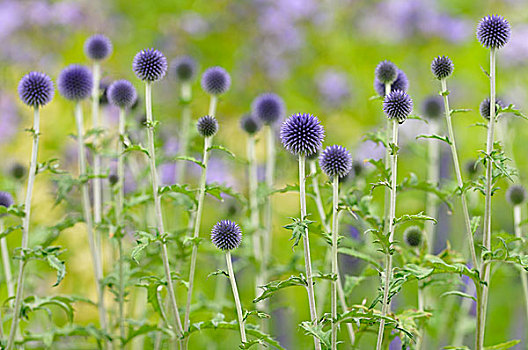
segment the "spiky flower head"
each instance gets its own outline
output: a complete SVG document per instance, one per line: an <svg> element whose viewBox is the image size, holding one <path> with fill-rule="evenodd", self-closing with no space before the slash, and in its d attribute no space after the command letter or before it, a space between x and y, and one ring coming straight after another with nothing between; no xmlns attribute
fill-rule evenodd
<svg viewBox="0 0 528 350"><path fill-rule="evenodd" d="M197 129L200 135L204 137L209 137L213 136L217 133L218 129L218 123L215 117L213 116L207 115L200 118L197 123Z"/></svg>
<svg viewBox="0 0 528 350"><path fill-rule="evenodd" d="M113 173L108 176L108 180L111 186L113 186L117 184L119 180L119 178L117 174Z"/></svg>
<svg viewBox="0 0 528 350"><path fill-rule="evenodd" d="M491 111L490 110L491 105L490 100L489 98L485 98L480 104L479 109L481 116L486 119L489 120ZM506 106L504 102L499 99L496 99L495 104L496 106L495 111L496 113L499 108L502 108Z"/></svg>
<svg viewBox="0 0 528 350"><path fill-rule="evenodd" d="M132 66L134 72L138 78L144 81L149 82L153 82L161 80L165 75L167 71L168 66L166 58L162 52L156 49L152 48L148 48L140 51L134 57Z"/></svg>
<svg viewBox="0 0 528 350"><path fill-rule="evenodd" d="M514 184L509 187L506 193L506 197L507 199L510 204L515 206L520 205L524 203L527 197L527 193L525 187L519 184Z"/></svg>
<svg viewBox="0 0 528 350"><path fill-rule="evenodd" d="M404 232L404 240L409 246L413 247L417 247L421 245L423 238L423 232L421 228L417 226L409 226Z"/></svg>
<svg viewBox="0 0 528 350"><path fill-rule="evenodd" d="M437 95L433 95L426 98L423 103L423 113L425 117L431 120L435 120L441 118L444 111L444 106L443 101L441 97Z"/></svg>
<svg viewBox="0 0 528 350"><path fill-rule="evenodd" d="M12 195L10 193L2 191L0 191L0 206L7 207L13 206L14 202Z"/></svg>
<svg viewBox="0 0 528 350"><path fill-rule="evenodd" d="M107 58L111 55L113 48L111 40L103 34L95 34L90 37L85 41L84 48L85 53L87 57L98 62Z"/></svg>
<svg viewBox="0 0 528 350"><path fill-rule="evenodd" d="M434 58L431 64L431 70L436 79L442 80L450 76L454 69L454 65L450 58L446 56L439 56Z"/></svg>
<svg viewBox="0 0 528 350"><path fill-rule="evenodd" d="M403 91L407 91L409 87L409 82L407 77L405 73L400 69L398 69L396 80L393 81L391 85L391 91L399 90ZM379 79L375 78L374 81L374 87L377 93L381 96L385 96L385 84L380 81Z"/></svg>
<svg viewBox="0 0 528 350"><path fill-rule="evenodd" d="M197 71L197 63L192 57L188 56L181 56L174 59L171 63L171 72L175 78L179 81L184 82L191 81L195 79Z"/></svg>
<svg viewBox="0 0 528 350"><path fill-rule="evenodd" d="M32 71L25 75L19 82L18 89L19 96L22 102L29 106L37 108L45 105L51 101L54 95L54 88L53 83L50 77L44 73Z"/></svg>
<svg viewBox="0 0 528 350"><path fill-rule="evenodd" d="M305 113L292 114L281 126L280 133L281 142L286 149L293 154L298 155L303 155L308 156L318 151L321 147L325 136L324 129L317 117L313 115Z"/></svg>
<svg viewBox="0 0 528 350"><path fill-rule="evenodd" d="M240 123L241 128L246 132L251 135L255 134L256 133L261 129L261 125L260 121L250 114L247 114L241 118Z"/></svg>
<svg viewBox="0 0 528 350"><path fill-rule="evenodd" d="M211 231L211 239L213 244L219 249L224 251L228 251L232 250L236 248L240 245L242 238L242 233L241 229L238 224L232 221L228 220L221 220L215 224Z"/></svg>
<svg viewBox="0 0 528 350"><path fill-rule="evenodd" d="M57 82L59 93L68 100L77 101L88 98L90 96L93 86L93 77L91 71L85 66L73 64L63 69L59 75Z"/></svg>
<svg viewBox="0 0 528 350"><path fill-rule="evenodd" d="M137 98L137 93L135 88L132 83L127 80L117 80L110 85L107 91L107 98L111 104L120 108L130 108L135 102Z"/></svg>
<svg viewBox="0 0 528 350"><path fill-rule="evenodd" d="M476 35L478 40L485 48L496 49L500 48L506 44L509 40L511 35L511 29L510 25L507 20L503 17L499 15L493 15L482 18L477 27Z"/></svg>
<svg viewBox="0 0 528 350"><path fill-rule="evenodd" d="M350 171L352 167L352 158L349 152L345 147L338 145L333 145L326 148L322 153L319 158L319 163L322 170L328 177L332 178L336 177L341 178L345 177Z"/></svg>
<svg viewBox="0 0 528 350"><path fill-rule="evenodd" d="M400 124L404 122L408 116L412 112L413 106L413 102L407 93L400 90L395 90L385 97L383 104L383 109L385 113L389 119L397 119Z"/></svg>
<svg viewBox="0 0 528 350"><path fill-rule="evenodd" d="M375 78L383 84L392 84L396 79L398 75L398 69L395 64L390 61L387 60L380 62L377 66L375 70Z"/></svg>
<svg viewBox="0 0 528 350"><path fill-rule="evenodd" d="M27 170L26 171L26 167L22 164L18 162L16 162L12 164L9 170L10 175L14 178L18 180L22 179L25 175Z"/></svg>
<svg viewBox="0 0 528 350"><path fill-rule="evenodd" d="M228 72L224 68L217 66L206 69L202 76L201 85L203 90L207 93L211 95L219 95L223 94L229 90L231 83L231 78Z"/></svg>
<svg viewBox="0 0 528 350"><path fill-rule="evenodd" d="M269 125L273 124L284 116L285 111L285 107L283 99L279 96L273 93L264 93L255 98L252 103L252 112L255 117L261 120L264 124Z"/></svg>

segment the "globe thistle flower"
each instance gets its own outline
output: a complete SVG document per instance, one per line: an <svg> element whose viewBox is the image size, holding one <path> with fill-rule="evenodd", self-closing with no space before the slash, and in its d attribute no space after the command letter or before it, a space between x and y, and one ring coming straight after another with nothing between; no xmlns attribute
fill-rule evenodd
<svg viewBox="0 0 528 350"><path fill-rule="evenodd" d="M171 73L178 81L185 82L191 81L195 79L197 71L197 63L192 57L188 56L181 56L174 59L171 63Z"/></svg>
<svg viewBox="0 0 528 350"><path fill-rule="evenodd" d="M108 176L108 180L111 186L113 186L117 184L119 180L119 178L117 174L113 173Z"/></svg>
<svg viewBox="0 0 528 350"><path fill-rule="evenodd" d="M375 70L375 78L383 84L391 84L397 79L398 75L398 69L395 64L390 61L387 60L380 62L377 66Z"/></svg>
<svg viewBox="0 0 528 350"><path fill-rule="evenodd" d="M409 87L409 83L408 79L406 75L402 70L398 69L398 73L396 79L391 85L391 91L399 90L403 91L407 91ZM374 87L377 93L381 96L385 96L385 84L376 78L374 81Z"/></svg>
<svg viewBox="0 0 528 350"><path fill-rule="evenodd" d="M7 192L1 191L0 192L0 206L6 207L7 208L13 205L14 204L14 200L11 194Z"/></svg>
<svg viewBox="0 0 528 350"><path fill-rule="evenodd" d="M503 17L498 15L493 15L482 18L477 27L476 35L478 40L485 48L496 49L500 48L506 44L509 40L511 35L511 30L510 25L507 20Z"/></svg>
<svg viewBox="0 0 528 350"><path fill-rule="evenodd" d="M87 67L80 65L71 65L63 69L58 78L57 83L60 94L68 100L77 101L85 99L90 96L93 86L93 75Z"/></svg>
<svg viewBox="0 0 528 350"><path fill-rule="evenodd" d="M425 117L431 120L435 120L441 118L444 111L444 105L441 97L437 95L433 95L428 97L424 100L422 110L423 108L423 113Z"/></svg>
<svg viewBox="0 0 528 350"><path fill-rule="evenodd" d="M283 117L285 108L282 98L277 95L273 93L267 93L259 95L253 102L252 105L252 111L254 116L262 121L265 125L270 125L274 123Z"/></svg>
<svg viewBox="0 0 528 350"><path fill-rule="evenodd" d="M136 101L137 97L137 93L135 88L132 83L127 80L117 80L108 87L107 94L108 99L111 104L120 108L130 108Z"/></svg>
<svg viewBox="0 0 528 350"><path fill-rule="evenodd" d="M87 57L95 61L99 61L103 60L107 58L111 55L113 48L112 43L109 38L104 35L100 34L95 34L90 37L85 41L84 48L85 53Z"/></svg>
<svg viewBox="0 0 528 350"><path fill-rule="evenodd" d="M228 220L221 220L215 224L211 231L211 238L212 242L217 248L225 251L229 251L235 249L240 245L242 238L242 232L238 224L232 221Z"/></svg>
<svg viewBox="0 0 528 350"><path fill-rule="evenodd" d="M490 100L489 98L485 98L480 104L479 109L481 116L486 119L489 120L490 116ZM505 103L500 100L501 99L496 99L495 104L496 102L496 110L495 108L496 112L498 108L502 108L506 107Z"/></svg>
<svg viewBox="0 0 528 350"><path fill-rule="evenodd" d="M352 158L349 152L346 148L339 145L334 145L328 147L324 150L320 156L319 161L320 166L322 170L328 177L332 178L336 177L342 178L346 176L350 171L352 167Z"/></svg>
<svg viewBox="0 0 528 350"><path fill-rule="evenodd" d="M16 163L12 164L9 170L10 175L14 178L18 180L22 179L25 175L27 170L25 166L22 164L18 162L14 162Z"/></svg>
<svg viewBox="0 0 528 350"><path fill-rule="evenodd" d="M247 133L251 135L252 135L258 132L261 128L261 123L254 117L250 114L248 114L241 118L240 123L241 128Z"/></svg>
<svg viewBox="0 0 528 350"><path fill-rule="evenodd" d="M439 56L435 58L434 59L431 64L431 70L434 76L439 80L445 79L446 78L451 75L454 69L454 65L450 58L446 56Z"/></svg>
<svg viewBox="0 0 528 350"><path fill-rule="evenodd" d="M286 149L293 154L298 155L303 155L308 156L318 151L321 147L325 136L324 129L316 116L305 113L297 113L288 118L281 126L280 133L281 142Z"/></svg>
<svg viewBox="0 0 528 350"><path fill-rule="evenodd" d="M421 245L423 238L423 232L421 228L417 226L409 226L404 232L404 240L409 246L413 247L417 247Z"/></svg>
<svg viewBox="0 0 528 350"><path fill-rule="evenodd" d="M217 133L218 129L218 123L215 117L207 115L200 118L197 123L197 129L200 135L204 137L209 137L213 136Z"/></svg>
<svg viewBox="0 0 528 350"><path fill-rule="evenodd" d="M522 185L518 184L514 184L509 187L506 193L506 198L507 200L510 204L515 206L523 204L526 201L527 195L526 189Z"/></svg>
<svg viewBox="0 0 528 350"><path fill-rule="evenodd" d="M37 108L45 105L51 101L54 95L54 88L53 83L50 77L44 73L32 71L25 75L19 82L18 89L19 96L22 102L29 106Z"/></svg>
<svg viewBox="0 0 528 350"><path fill-rule="evenodd" d="M203 73L201 81L201 85L203 90L207 93L211 95L219 95L223 94L229 90L231 83L231 79L229 73L222 67L217 66L209 68Z"/></svg>
<svg viewBox="0 0 528 350"><path fill-rule="evenodd" d="M408 116L412 112L413 106L413 102L407 93L400 90L395 90L385 97L383 104L383 109L385 113L389 119L397 119L400 124L404 122Z"/></svg>
<svg viewBox="0 0 528 350"><path fill-rule="evenodd" d="M152 48L144 49L137 53L133 60L133 65L132 63L133 70L137 77L142 80L148 82L153 82L161 80L165 76L168 66L166 58L161 51Z"/></svg>

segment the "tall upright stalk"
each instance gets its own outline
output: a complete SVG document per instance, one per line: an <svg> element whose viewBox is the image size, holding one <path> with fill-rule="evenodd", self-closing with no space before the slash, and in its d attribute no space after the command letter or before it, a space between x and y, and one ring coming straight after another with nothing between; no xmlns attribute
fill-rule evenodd
<svg viewBox="0 0 528 350"><path fill-rule="evenodd" d="M163 236L165 233L161 205L161 200L159 192L158 177L156 166L156 162L154 142L154 123L152 113L152 104L151 83L146 81L145 88L145 100L146 108L147 130L150 175L152 186L152 191L154 199L157 229L159 234ZM179 337L180 336L184 335L178 308L171 274L166 241L161 242L161 253L167 285L168 296L170 301L174 325L175 329Z"/></svg>
<svg viewBox="0 0 528 350"><path fill-rule="evenodd" d="M331 335L331 346L332 350L337 350L337 287L338 265L338 211L339 189L339 176L334 176L332 183L333 192L332 229L332 249L331 247L332 255L332 275L336 276L336 280L332 281L331 296L331 312L332 316Z"/></svg>
<svg viewBox="0 0 528 350"><path fill-rule="evenodd" d="M239 295L238 291L234 272L232 264L231 255L230 251L226 251L226 260L228 271L230 281L234 298L237 314L240 331L241 339L242 343L246 343L247 341L245 329L242 309Z"/></svg>
<svg viewBox="0 0 528 350"><path fill-rule="evenodd" d="M273 210L271 197L269 196L265 200L264 218L265 232L263 235L263 254L264 274L263 278L266 280L267 270L272 249L273 225ZM275 165L276 159L275 138L273 126L271 124L266 127L266 169L265 176L266 186L269 192L273 189L274 183Z"/></svg>
<svg viewBox="0 0 528 350"><path fill-rule="evenodd" d="M93 182L93 200L94 206L93 211L94 219L94 223L96 227L101 223L102 193L101 178L99 177L101 174L101 157L97 149L99 142L97 137L96 140L93 163L93 169L94 175ZM99 110L99 89L101 72L100 74L100 64L97 62L93 62L93 69L92 108L92 127L95 129L101 128L101 124ZM96 239L97 247L101 261L100 262L102 265L102 245L100 232L96 229Z"/></svg>
<svg viewBox="0 0 528 350"><path fill-rule="evenodd" d="M390 201L390 189L385 186L384 207L384 234L387 235L388 231L389 224L388 219L389 217L390 207L388 204ZM391 160L390 155L390 148L387 143L385 154L385 169L389 166ZM387 119L386 124L386 142L388 143L390 139L391 135L391 121ZM389 95L391 91L391 84L386 83L385 86L385 96Z"/></svg>
<svg viewBox="0 0 528 350"><path fill-rule="evenodd" d="M522 238L522 232L521 223L522 219L521 212L521 205L515 205L513 209L514 223L514 230L516 238ZM528 275L525 269L520 269L520 275L523 291L525 302L526 319L528 320Z"/></svg>
<svg viewBox="0 0 528 350"><path fill-rule="evenodd" d="M479 304L477 310L477 323L476 350L481 350L484 345L484 341L486 317L488 296L489 292L490 272L490 264L482 264L481 271L481 275L485 283L477 288L477 295L480 294L482 299ZM496 114L495 67L496 48L490 48L490 70L489 74L490 84L490 117L488 125L486 155L490 158L494 147L494 134ZM491 194L493 183L493 165L489 158L486 163L486 170L485 205L483 229L483 245L486 250L491 250ZM482 291L479 293L478 289Z"/></svg>
<svg viewBox="0 0 528 350"><path fill-rule="evenodd" d="M449 92L447 88L447 83L445 78L440 80L442 88L441 95L443 96L444 104L444 109L450 144L455 174L457 180L457 184L460 190L463 186L463 182L458 154L454 132L451 119L451 112L448 98ZM465 193L461 193L460 195L465 224L465 229L471 257L474 268L478 266L473 236L471 229L471 222Z"/></svg>
<svg viewBox="0 0 528 350"><path fill-rule="evenodd" d="M181 84L180 95L180 99L183 106L182 109L181 130L180 137L179 153L183 156L187 156L189 144L189 132L191 120L191 115L190 102L192 98L192 92L191 85L188 81ZM185 180L186 170L186 162L180 162L176 170L176 183L181 183Z"/></svg>
<svg viewBox="0 0 528 350"><path fill-rule="evenodd" d="M314 293L312 270L310 253L309 234L308 228L306 229L303 235L303 240L305 264L306 278L308 283L307 288L308 297L311 320L314 325L317 325L317 315L315 298ZM306 161L306 156L300 153L299 158L299 183L301 220L305 220L307 215L306 208L306 191L305 187L306 177L305 165ZM320 350L321 348L320 342L318 338L314 336L315 349Z"/></svg>
<svg viewBox="0 0 528 350"><path fill-rule="evenodd" d="M33 136L33 140L26 194L24 205L25 214L22 221L22 243L21 241L22 256L28 247L29 239L29 231L31 207L31 202L33 190L37 169L37 161L40 130L40 112L38 107L34 107ZM21 303L23 298L24 284L24 272L27 261L24 259L19 260L19 266L15 299L13 310L12 322L6 349L9 350L13 347L21 312Z"/></svg>
<svg viewBox="0 0 528 350"><path fill-rule="evenodd" d="M391 156L391 185L390 189L389 224L388 228L389 236L389 243L392 244L394 237L394 224L396 203L397 181L397 150ZM383 290L384 290L382 305L382 316L386 316L390 311L390 304L388 300L390 281L392 278L392 254L388 251L386 254L386 259ZM376 350L380 350L383 342L384 329L385 325L385 319L381 319L377 340ZM392 134L391 143L397 146L398 142L398 121L395 119L392 120Z"/></svg>
<svg viewBox="0 0 528 350"><path fill-rule="evenodd" d="M123 230L123 214L124 192L124 166L123 145L123 141L125 137L125 119L126 113L124 108L120 108L119 117L119 138L117 146L117 157L118 155L117 172L118 179L117 188L116 213L116 219L119 231ZM118 263L119 285L118 297L119 309L119 326L121 339L125 339L125 326L124 299L125 291L123 265L123 250L122 243L123 235L121 232L116 236L118 247Z"/></svg>
<svg viewBox="0 0 528 350"><path fill-rule="evenodd" d="M433 140L433 142L429 142L428 147L428 182L438 186L439 180L439 165L440 161L439 143ZM426 215L434 218L437 216L438 208L438 202L434 194L435 193L427 192L426 211ZM433 221L427 221L425 225L428 248L428 252L432 254L435 240L435 229ZM430 120L429 128L430 134L438 134L438 121L434 119Z"/></svg>
<svg viewBox="0 0 528 350"><path fill-rule="evenodd" d="M11 267L11 263L7 241L6 237L2 237L0 240L0 248L2 257L2 261L4 272L5 280L7 288L8 294L8 298L12 298L15 294L14 288L13 277ZM2 218L0 218L0 232L4 232L4 222Z"/></svg>

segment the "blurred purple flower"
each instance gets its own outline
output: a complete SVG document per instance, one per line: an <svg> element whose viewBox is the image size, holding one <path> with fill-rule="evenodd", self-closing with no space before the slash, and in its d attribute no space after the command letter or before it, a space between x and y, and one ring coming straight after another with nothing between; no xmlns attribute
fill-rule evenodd
<svg viewBox="0 0 528 350"><path fill-rule="evenodd" d="M24 9L20 1L5 0L0 2L0 38L6 38L8 37L24 24Z"/></svg>
<svg viewBox="0 0 528 350"><path fill-rule="evenodd" d="M355 226L351 225L348 225L348 231L349 233L351 238L358 241L362 238L360 230Z"/></svg>
<svg viewBox="0 0 528 350"><path fill-rule="evenodd" d="M345 74L342 72L331 69L328 69L317 76L316 80L317 86L319 93L323 98L326 104L336 107L340 106L344 103L346 99L350 97L350 90L348 80Z"/></svg>
<svg viewBox="0 0 528 350"><path fill-rule="evenodd" d="M77 25L83 21L84 15L80 7L77 3L73 2L66 1L62 1L54 4L53 8L54 22L60 25L66 25L73 24Z"/></svg>
<svg viewBox="0 0 528 350"><path fill-rule="evenodd" d="M164 152L167 157L173 157L177 155L178 153L179 143L177 138L173 137L168 137L163 145L163 148Z"/></svg>
<svg viewBox="0 0 528 350"><path fill-rule="evenodd" d="M505 63L511 65L525 65L528 59L528 41L525 39L528 35L528 25L518 25L512 28L511 37L509 43L501 51L501 55L503 58Z"/></svg>
<svg viewBox="0 0 528 350"><path fill-rule="evenodd" d="M159 171L159 178L161 185L165 186L174 184L175 180L176 172L177 165L173 162L169 162L171 163L166 163L162 164L158 167Z"/></svg>
<svg viewBox="0 0 528 350"><path fill-rule="evenodd" d="M389 345L389 350L401 350L402 348L402 343L400 338L399 337L395 337L391 342Z"/></svg>
<svg viewBox="0 0 528 350"><path fill-rule="evenodd" d="M19 118L17 108L12 96L3 92L0 92L0 125L3 125L0 129L0 143L4 144L9 142L18 130L19 122Z"/></svg>
<svg viewBox="0 0 528 350"><path fill-rule="evenodd" d="M367 140L363 142L356 148L355 155L358 161L364 162L366 166L373 166L364 161L371 159L378 160L384 158L385 154L385 147L380 143L376 143L370 140Z"/></svg>

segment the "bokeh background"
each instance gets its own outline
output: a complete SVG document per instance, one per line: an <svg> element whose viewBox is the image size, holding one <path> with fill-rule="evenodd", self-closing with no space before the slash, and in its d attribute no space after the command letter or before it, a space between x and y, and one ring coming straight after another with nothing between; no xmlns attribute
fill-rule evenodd
<svg viewBox="0 0 528 350"><path fill-rule="evenodd" d="M272 91L284 98L288 113L307 112L317 115L326 127L326 145L338 143L348 147L357 163L384 155L383 148L361 137L384 126L384 117L373 87L374 69L378 62L388 58L406 72L410 82L409 93L415 101L415 114L420 114L423 99L439 91L439 85L430 72L430 63L436 55L448 55L455 64L454 76L448 80L452 108L471 108L471 112L455 115L454 124L462 164L475 160L485 143L485 129L475 124L484 121L478 112L478 105L489 92L488 78L483 71L489 66L488 52L475 39L475 27L482 16L495 13L504 15L512 24L512 41L498 53L498 96L524 110L528 94L528 3L522 0L383 0L353 0L327 1L303 0L191 1L187 0L125 1L50 1L0 0L0 155L0 189L12 192L20 203L26 179L14 180L9 173L15 163L28 164L31 138L24 130L31 126L31 111L18 101L16 87L19 79L29 70L42 70L55 79L62 68L71 63L90 64L82 51L85 38L95 33L103 33L113 40L114 54L103 64L103 81L107 83L122 77L135 83L142 101L144 89L131 70L132 59L138 50L154 46L170 58L187 54L199 61L200 71L217 64L227 69L232 78L232 89L220 99L217 117L221 126L214 143L223 145L238 155L235 160L220 152L213 153L208 181L223 183L246 194L245 152L246 136L239 128L240 116L250 111L251 101L260 93ZM71 294L95 298L89 252L83 224L79 224L50 239L67 250L62 257L66 262L67 274L60 286L51 289L55 276L44 263L31 263L28 290L40 295ZM492 344L514 338L528 342L517 270L504 266L493 274L486 344ZM40 161L58 157L61 168L76 173L73 106L57 94L53 102L42 111ZM177 163L163 161L163 156L176 155L180 115L177 81L170 75L154 87L154 117L162 122L158 131L161 160L159 166L162 182L170 185ZM296 324L308 318L305 290L297 287L282 291L274 299L272 334L288 349L305 349L312 343ZM70 202L54 206L57 191L52 174L37 176L31 245L49 241L51 226L75 208ZM415 140L417 135L428 132L426 122L411 119L401 126L400 179L412 173L425 180L427 140ZM297 193L275 194L273 260L280 265L288 262L302 250L291 251L290 232L281 227L298 215ZM503 124L504 140L520 171L520 181L525 180L528 168L525 156L528 121L507 115ZM454 248L461 248L464 233L458 199L454 199L454 212L441 205L435 251L439 252L449 240ZM202 238L217 220L228 217L244 223L245 213L239 202L227 196L223 202L210 197L206 200ZM213 300L216 278L205 276L223 266L221 256L208 247L209 255L200 260L197 293ZM504 201L505 182L494 198L494 229L512 233L512 208ZM296 182L296 161L278 145L277 188ZM235 348L238 337L230 331L204 331L204 337L193 337L195 349L205 348L222 337L220 348ZM410 190L398 196L397 214L424 211L425 193ZM355 246L368 245L372 238L349 217L343 217L342 233ZM373 300L379 280L374 273L349 296L351 305ZM253 296L252 269L239 264L239 282L244 306L250 309ZM170 232L177 232L185 227L185 218L176 204L167 202L165 208ZM195 80L192 107L193 120L207 113L208 97ZM96 308L86 303L76 304L75 322L82 324L97 323ZM396 309L416 307L415 285L408 285L394 303ZM440 168L443 185L453 187L449 149L443 146ZM143 108L142 102L129 118L129 127L141 143ZM364 263L350 258L341 261L343 271L353 274L364 270ZM315 236L312 250L317 268L325 252L323 240ZM111 107L102 107L108 129L115 132L117 115ZM483 197L475 193L470 199L473 216L483 212ZM443 335L453 331L452 326L444 332L429 330L439 346L447 344ZM382 213L382 189L375 190L375 211ZM200 158L201 140L196 134L193 140L194 156ZM142 190L142 184L130 181L128 191L132 194ZM366 335L359 348L368 349L375 335ZM264 142L258 144L259 163L264 167ZM9 247L19 246L20 234L9 236ZM55 320L59 325L68 322L59 315ZM316 213L313 201L309 201L309 212ZM186 271L186 261L174 265ZM197 175L200 169L190 163L189 167ZM134 244L131 227L128 248ZM322 194L329 199L328 185ZM184 288L179 287L183 305ZM89 121L88 104L84 110Z"/></svg>

